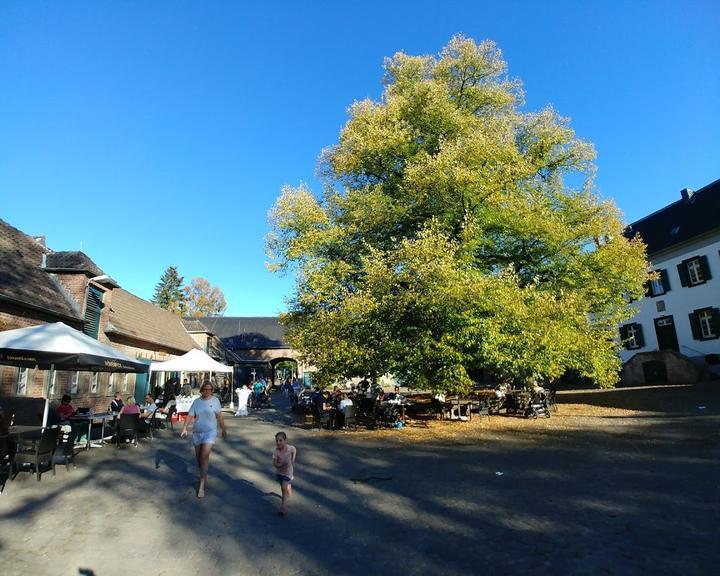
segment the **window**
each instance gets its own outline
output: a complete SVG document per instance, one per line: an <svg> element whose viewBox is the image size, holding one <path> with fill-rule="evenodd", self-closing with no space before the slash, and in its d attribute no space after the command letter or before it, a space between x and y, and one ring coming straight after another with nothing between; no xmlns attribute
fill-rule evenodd
<svg viewBox="0 0 720 576"><path fill-rule="evenodd" d="M48 395L50 396L54 394L55 394L56 378L57 380L56 376L57 372L54 370L52 370L48 372Z"/></svg>
<svg viewBox="0 0 720 576"><path fill-rule="evenodd" d="M717 339L720 335L720 310L717 308L704 308L692 312L689 317L692 332L694 340L706 340Z"/></svg>
<svg viewBox="0 0 720 576"><path fill-rule="evenodd" d="M696 256L685 260L677 266L678 272L682 286L687 287L691 287L703 284L710 280L712 277L706 256Z"/></svg>
<svg viewBox="0 0 720 576"><path fill-rule="evenodd" d="M646 290L646 295L651 297L660 296L670 291L670 285L667 270L663 269L659 269L654 272L658 274L658 277L649 281Z"/></svg>
<svg viewBox="0 0 720 576"><path fill-rule="evenodd" d="M642 325L637 323L632 323L621 326L620 331L620 335L623 346L627 349L638 349L644 347L644 340L642 328Z"/></svg>
<svg viewBox="0 0 720 576"><path fill-rule="evenodd" d="M115 390L114 389L117 374L115 373L111 373L108 378L107 395L113 395Z"/></svg>
<svg viewBox="0 0 720 576"><path fill-rule="evenodd" d="M71 374L70 378L69 393L72 394L77 394L79 387L79 372L76 371Z"/></svg>
<svg viewBox="0 0 720 576"><path fill-rule="evenodd" d="M122 375L122 392L127 392L128 388L128 374L126 373Z"/></svg>
<svg viewBox="0 0 720 576"><path fill-rule="evenodd" d="M16 395L27 395L27 386L29 378L30 368L19 367L18 370L16 380Z"/></svg>
<svg viewBox="0 0 720 576"><path fill-rule="evenodd" d="M98 389L99 380L100 374L97 372L93 372L92 375L90 393L97 393Z"/></svg>

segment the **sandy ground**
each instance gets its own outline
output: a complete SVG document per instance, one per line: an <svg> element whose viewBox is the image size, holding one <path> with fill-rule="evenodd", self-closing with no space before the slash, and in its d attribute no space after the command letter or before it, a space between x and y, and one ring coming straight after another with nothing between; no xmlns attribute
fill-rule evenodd
<svg viewBox="0 0 720 576"><path fill-rule="evenodd" d="M520 571L536 574L717 574L720 557L717 536L720 508L720 395L715 387L669 388L561 394L558 412L549 419L528 420L503 416L469 422L412 421L402 430L344 432L306 431L278 397L275 409L266 409L244 419L228 416L230 439L213 451L207 497L200 501L193 495L197 474L189 442L168 429L135 447L106 447L77 455L77 468L44 474L41 483L25 472L7 484L0 498L0 574L189 575L393 575L511 574ZM271 473L270 459L275 431L284 429L298 449L294 498L288 517L276 516L280 491Z"/></svg>

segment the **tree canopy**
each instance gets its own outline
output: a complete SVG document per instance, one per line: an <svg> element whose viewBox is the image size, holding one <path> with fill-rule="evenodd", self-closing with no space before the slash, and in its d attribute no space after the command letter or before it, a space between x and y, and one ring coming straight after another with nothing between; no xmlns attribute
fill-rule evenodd
<svg viewBox="0 0 720 576"><path fill-rule="evenodd" d="M184 307L186 316L219 316L223 314L226 308L226 303L223 292L216 286L211 286L210 282L204 278L194 278L190 284L184 288Z"/></svg>
<svg viewBox="0 0 720 576"><path fill-rule="evenodd" d="M642 241L624 238L621 214L610 201L600 199L594 192L594 148L574 134L569 122L551 108L524 113L522 83L509 77L499 49L490 40L479 43L456 35L437 57L397 54L385 61L384 91L380 101L364 100L353 104L337 144L323 151L318 165L324 191L317 196L305 185L284 188L271 212L267 247L273 271L296 273L296 291L281 321L288 327L287 338L326 379L391 373L412 386L463 392L472 385L471 376L481 368L528 382L533 378L558 378L571 369L595 380L599 386L610 386L618 379L617 325L631 315L627 300L641 297L648 270Z"/></svg>
<svg viewBox="0 0 720 576"><path fill-rule="evenodd" d="M169 266L162 275L158 283L155 288L155 292L151 301L158 306L179 315L183 315L184 295L182 290L183 278L179 274L176 266Z"/></svg>

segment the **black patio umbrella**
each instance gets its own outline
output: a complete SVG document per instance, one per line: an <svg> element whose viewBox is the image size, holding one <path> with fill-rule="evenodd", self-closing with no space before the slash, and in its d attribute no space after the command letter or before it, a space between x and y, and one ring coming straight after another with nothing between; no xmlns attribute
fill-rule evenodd
<svg viewBox="0 0 720 576"><path fill-rule="evenodd" d="M86 335L60 322L17 329L0 332L0 364L51 370L57 369L75 371L146 373L149 369L148 365L130 358L121 352ZM42 393L45 400L45 421L47 414L47 389Z"/></svg>

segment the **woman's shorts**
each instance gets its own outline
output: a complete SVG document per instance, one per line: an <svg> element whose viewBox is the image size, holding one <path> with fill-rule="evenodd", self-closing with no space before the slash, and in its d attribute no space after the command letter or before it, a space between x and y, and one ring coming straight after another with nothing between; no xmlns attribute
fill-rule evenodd
<svg viewBox="0 0 720 576"><path fill-rule="evenodd" d="M290 483L292 482L292 478L285 475L280 474L276 474L276 478L278 482L285 483Z"/></svg>
<svg viewBox="0 0 720 576"><path fill-rule="evenodd" d="M203 444L214 444L216 437L216 432L212 431L208 432L201 432L199 433L193 432L192 437L194 447Z"/></svg>

